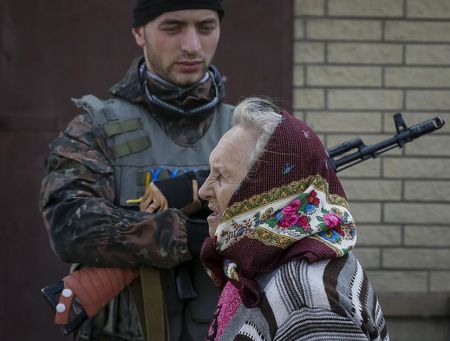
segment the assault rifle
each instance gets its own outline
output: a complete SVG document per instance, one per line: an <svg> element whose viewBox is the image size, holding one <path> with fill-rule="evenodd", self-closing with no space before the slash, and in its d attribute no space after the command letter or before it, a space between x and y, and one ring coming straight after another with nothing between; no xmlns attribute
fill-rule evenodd
<svg viewBox="0 0 450 341"><path fill-rule="evenodd" d="M393 136L376 144L366 145L359 137L348 140L328 150L329 163L337 173L340 171L371 158L375 158L379 155L389 150L397 147L402 148L407 143L424 135L432 132L443 127L445 123L444 119L440 117L436 117L416 124L407 128L401 113L396 113L393 117L397 133ZM335 158L354 149L358 150L337 159Z"/></svg>

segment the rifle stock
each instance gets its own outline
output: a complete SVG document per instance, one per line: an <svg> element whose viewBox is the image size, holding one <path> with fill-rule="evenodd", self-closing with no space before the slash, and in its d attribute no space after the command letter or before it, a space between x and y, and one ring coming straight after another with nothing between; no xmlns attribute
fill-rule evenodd
<svg viewBox="0 0 450 341"><path fill-rule="evenodd" d="M440 117L436 117L416 124L409 127L406 126L401 113L396 113L393 117L397 133L393 136L387 139L372 145L367 145L359 138L354 138L344 142L332 148L328 149L329 165L337 172L357 164L370 158L375 158L379 155L391 149L398 147L403 148L404 144L412 141L426 134L428 134L443 127L445 123L444 119ZM347 153L354 149L358 150L349 154ZM344 157L336 158L344 154Z"/></svg>

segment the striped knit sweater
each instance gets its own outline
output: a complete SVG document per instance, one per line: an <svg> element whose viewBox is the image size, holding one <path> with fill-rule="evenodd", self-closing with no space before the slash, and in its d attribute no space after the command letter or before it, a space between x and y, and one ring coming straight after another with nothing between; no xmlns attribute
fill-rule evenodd
<svg viewBox="0 0 450 341"><path fill-rule="evenodd" d="M265 295L263 302L259 307L250 309L245 307L241 302L236 288L230 282L225 286L218 303L215 320L211 325L208 339L223 340L251 340L255 341L270 340L301 340L316 341L389 340L384 318L373 289L356 257L351 254L335 260L326 260L311 264L304 260L293 260L258 281L261 288Z"/></svg>

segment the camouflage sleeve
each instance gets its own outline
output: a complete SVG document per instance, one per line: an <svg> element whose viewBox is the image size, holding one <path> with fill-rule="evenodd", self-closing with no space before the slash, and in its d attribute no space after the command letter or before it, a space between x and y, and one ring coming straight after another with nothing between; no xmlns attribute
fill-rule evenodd
<svg viewBox="0 0 450 341"><path fill-rule="evenodd" d="M48 173L42 182L40 201L40 207L54 252L67 262L80 263L91 266L124 267L143 266L172 267L191 258L187 247L186 218L179 210L169 209L162 213L156 214L127 210L114 205L115 191L114 173L109 161L108 151L102 131L94 125L87 114L76 116L62 134L50 144L50 154L47 161Z"/></svg>

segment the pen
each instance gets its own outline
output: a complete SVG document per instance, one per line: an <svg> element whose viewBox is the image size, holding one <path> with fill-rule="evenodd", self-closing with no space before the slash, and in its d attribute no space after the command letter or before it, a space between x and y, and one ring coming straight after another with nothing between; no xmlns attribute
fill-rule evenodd
<svg viewBox="0 0 450 341"><path fill-rule="evenodd" d="M146 172L145 181L145 189L147 189L151 181L151 175L149 171ZM134 199L132 199L126 200L126 203L140 203L143 199L142 195L141 197Z"/></svg>

